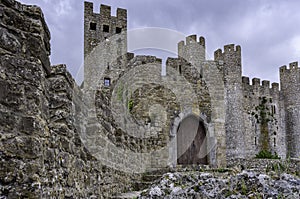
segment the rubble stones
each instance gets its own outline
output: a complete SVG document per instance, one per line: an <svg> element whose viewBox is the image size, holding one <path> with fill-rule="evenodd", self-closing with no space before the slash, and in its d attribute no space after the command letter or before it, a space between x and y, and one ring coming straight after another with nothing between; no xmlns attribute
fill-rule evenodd
<svg viewBox="0 0 300 199"><path fill-rule="evenodd" d="M266 174L248 170L246 170L239 173L212 173L195 171L168 173L163 176L160 181L154 184L148 189L141 193L142 194L138 197L142 199L151 198L203 198L295 198L299 198L300 194L300 178L286 173L281 174L273 173Z"/></svg>

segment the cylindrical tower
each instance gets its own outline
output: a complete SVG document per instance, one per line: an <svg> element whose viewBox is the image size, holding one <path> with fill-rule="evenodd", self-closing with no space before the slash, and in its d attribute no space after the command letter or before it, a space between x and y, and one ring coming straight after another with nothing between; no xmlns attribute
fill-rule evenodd
<svg viewBox="0 0 300 199"><path fill-rule="evenodd" d="M233 159L240 158L244 158L244 146L245 148L244 139L244 123L242 115L243 115L243 96L242 79L241 75L242 71L241 66L241 50L240 46L234 46L234 44L224 46L224 52L220 49L214 52L215 60L224 65L223 66L223 71L224 79L219 81L224 81L225 91L225 104L226 110L225 119L226 141L226 155L228 160Z"/></svg>
<svg viewBox="0 0 300 199"><path fill-rule="evenodd" d="M300 70L298 66L298 62L294 62L289 64L289 69L285 66L280 67L280 75L281 91L285 109L285 121L286 131L287 151L287 155L294 158L299 158L300 154L300 144L299 146L300 140Z"/></svg>

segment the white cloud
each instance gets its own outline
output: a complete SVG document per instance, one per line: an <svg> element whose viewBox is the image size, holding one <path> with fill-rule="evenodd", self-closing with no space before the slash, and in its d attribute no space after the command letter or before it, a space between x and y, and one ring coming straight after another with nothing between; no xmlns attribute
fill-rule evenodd
<svg viewBox="0 0 300 199"><path fill-rule="evenodd" d="M58 7L54 10L56 10L56 13L58 16L67 15L72 11L72 6L71 8L70 0L58 0L58 4L56 6L55 4L53 5Z"/></svg>

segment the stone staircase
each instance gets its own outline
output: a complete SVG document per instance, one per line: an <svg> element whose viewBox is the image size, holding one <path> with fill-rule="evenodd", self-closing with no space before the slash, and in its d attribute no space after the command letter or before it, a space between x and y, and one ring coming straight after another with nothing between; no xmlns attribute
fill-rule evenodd
<svg viewBox="0 0 300 199"><path fill-rule="evenodd" d="M111 196L110 199L133 199L138 197L142 191L148 188L155 182L160 179L163 175L164 174L168 172L171 172L170 168L156 168L158 169L153 169L143 174L141 180L133 183L133 188L132 192L124 193L115 196Z"/></svg>
<svg viewBox="0 0 300 199"><path fill-rule="evenodd" d="M138 197L141 193L144 190L148 188L158 180L166 173L171 172L184 172L195 171L210 170L211 168L207 165L191 165L181 166L179 165L175 168L157 168L150 170L142 175L141 180L133 183L133 188L132 192L124 193L118 194L120 195L111 196L110 199L134 199Z"/></svg>

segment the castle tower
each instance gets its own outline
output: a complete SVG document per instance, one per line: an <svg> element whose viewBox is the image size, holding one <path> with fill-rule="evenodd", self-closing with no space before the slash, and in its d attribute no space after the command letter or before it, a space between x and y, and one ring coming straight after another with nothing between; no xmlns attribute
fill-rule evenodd
<svg viewBox="0 0 300 199"><path fill-rule="evenodd" d="M300 140L300 69L298 66L298 62L294 62L289 64L289 69L285 66L280 67L280 76L281 90L283 98L285 110L285 119L287 148L287 152L290 157L299 158L300 154L300 144L299 146Z"/></svg>
<svg viewBox="0 0 300 199"><path fill-rule="evenodd" d="M199 37L199 41L197 41L197 35L191 35L187 37L186 38L186 42L182 41L178 43L178 54L179 58L183 58L197 68L201 75L202 75L202 70L201 63L206 60L205 55L205 40L203 36Z"/></svg>
<svg viewBox="0 0 300 199"><path fill-rule="evenodd" d="M127 53L127 9L117 8L117 12L116 16L111 16L111 7L106 5L101 5L99 14L93 12L93 3L89 2L84 2L84 56L91 52L94 47L101 42L103 42L111 37L111 36L123 33L122 38L123 50L126 51L122 53Z"/></svg>
<svg viewBox="0 0 300 199"><path fill-rule="evenodd" d="M93 89L93 87L101 76L104 69L110 69L110 65L122 56L125 59L127 52L127 10L119 8L117 10L116 16L111 16L111 7L106 5L101 5L99 14L93 12L93 3L88 2L84 2L84 56L85 60L84 75L84 87L88 89ZM122 59L118 61L122 61Z"/></svg>
<svg viewBox="0 0 300 199"><path fill-rule="evenodd" d="M223 66L224 83L225 91L225 108L226 106L225 115L225 120L226 142L226 153L227 159L244 158L244 146L245 148L244 139L244 123L242 115L243 115L243 94L242 79L241 75L242 71L241 64L241 50L240 46L234 46L234 44L224 46L224 52L220 49L214 52L214 57L215 61L217 61L220 66Z"/></svg>

